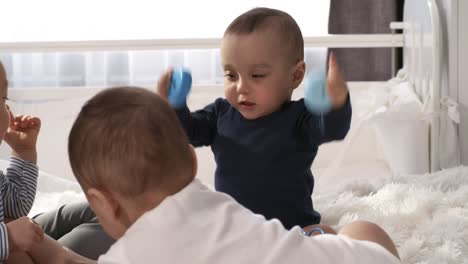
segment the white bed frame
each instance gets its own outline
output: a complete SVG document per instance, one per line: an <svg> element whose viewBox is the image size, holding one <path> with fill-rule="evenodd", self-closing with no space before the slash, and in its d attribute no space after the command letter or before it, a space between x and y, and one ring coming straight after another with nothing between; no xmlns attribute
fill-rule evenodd
<svg viewBox="0 0 468 264"><path fill-rule="evenodd" d="M408 76L414 87L416 93L424 104L425 112L431 114L430 123L430 142L429 146L430 151L429 156L430 171L436 171L440 169L439 158L439 134L440 124L439 120L441 92L441 63L442 49L443 42L441 34L441 26L439 9L435 0L427 0L423 6L420 0L406 0L404 10L404 21L402 26L404 37L404 67L408 72Z"/></svg>

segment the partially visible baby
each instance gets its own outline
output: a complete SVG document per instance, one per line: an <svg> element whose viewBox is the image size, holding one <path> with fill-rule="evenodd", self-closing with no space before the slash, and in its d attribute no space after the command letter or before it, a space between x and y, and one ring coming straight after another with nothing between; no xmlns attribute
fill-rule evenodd
<svg viewBox="0 0 468 264"><path fill-rule="evenodd" d="M25 252L29 250L43 239L43 230L33 221L26 217L32 207L35 197L38 173L36 144L41 122L39 118L27 115L22 115L14 116L7 105L8 95L8 82L4 66L0 61L0 144L3 140L11 147L12 151L9 166L5 172L0 171L0 262L7 260L11 254L18 252Z"/></svg>

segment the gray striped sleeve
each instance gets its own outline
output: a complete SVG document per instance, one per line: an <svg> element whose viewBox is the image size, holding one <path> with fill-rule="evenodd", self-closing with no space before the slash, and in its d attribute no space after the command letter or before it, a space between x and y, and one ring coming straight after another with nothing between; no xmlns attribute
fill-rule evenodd
<svg viewBox="0 0 468 264"><path fill-rule="evenodd" d="M2 222L0 222L0 264L1 262L1 261L6 260L9 254L8 236L6 226L6 224Z"/></svg>
<svg viewBox="0 0 468 264"><path fill-rule="evenodd" d="M1 192L4 204L4 217L15 219L28 214L33 204L35 198L38 173L38 168L34 163L26 162L20 159L12 157L10 160L10 165L7 169Z"/></svg>

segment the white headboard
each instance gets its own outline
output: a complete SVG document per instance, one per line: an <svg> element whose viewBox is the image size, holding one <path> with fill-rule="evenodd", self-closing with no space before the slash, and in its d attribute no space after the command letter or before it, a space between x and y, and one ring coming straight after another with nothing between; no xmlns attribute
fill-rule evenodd
<svg viewBox="0 0 468 264"><path fill-rule="evenodd" d="M411 82L415 87L415 91L423 101L435 91L435 89L440 84L435 82L440 78L440 56L442 40L440 34L440 22L438 9L435 0L406 0L404 10L404 21L403 25L404 43L404 66L408 73Z"/></svg>
<svg viewBox="0 0 468 264"><path fill-rule="evenodd" d="M437 157L439 142L439 120L437 116L440 111L440 106L441 72L443 41L441 31L440 15L436 0L405 0L403 25L404 43L403 53L404 59L404 69L407 71L409 80L413 85L416 93L424 104L425 112L431 114L430 124L430 164L432 171L438 170L439 166Z"/></svg>

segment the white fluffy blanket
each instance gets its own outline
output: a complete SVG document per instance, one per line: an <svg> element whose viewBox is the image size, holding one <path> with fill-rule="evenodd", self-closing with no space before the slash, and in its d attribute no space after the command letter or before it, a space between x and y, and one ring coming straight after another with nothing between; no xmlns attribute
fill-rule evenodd
<svg viewBox="0 0 468 264"><path fill-rule="evenodd" d="M468 263L468 167L458 167L431 174L384 177L379 173L370 172L376 176L371 179L365 177L361 180L349 180L345 182L341 178L338 187L324 193L314 194L314 205L322 215L323 222L338 229L343 225L357 219L367 220L377 223L385 229L396 243L403 263L431 264ZM63 179L41 172L38 184L38 193L30 215L53 209L63 204L85 199L77 183ZM0 160L0 169L6 167L6 162Z"/></svg>
<svg viewBox="0 0 468 264"><path fill-rule="evenodd" d="M371 183L365 180L343 183L334 191L314 195L314 205L322 215L323 222L338 229L343 225L357 219L367 220L377 223L385 229L396 243L403 263L468 263L468 167L458 167L431 174L398 176Z"/></svg>

